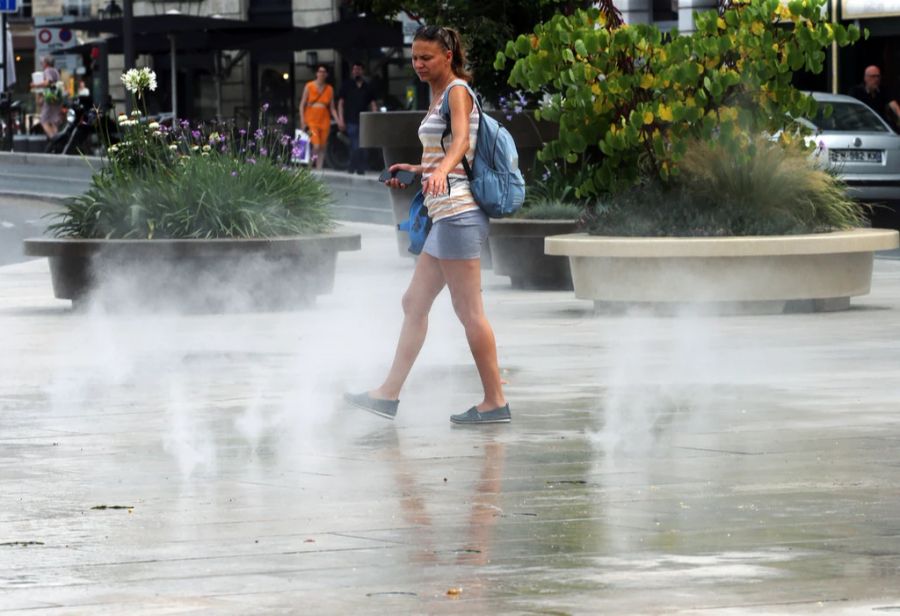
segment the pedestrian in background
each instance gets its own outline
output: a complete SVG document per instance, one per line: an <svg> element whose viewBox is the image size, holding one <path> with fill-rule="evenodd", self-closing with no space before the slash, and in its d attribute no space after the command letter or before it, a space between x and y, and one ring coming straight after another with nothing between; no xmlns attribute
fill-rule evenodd
<svg viewBox="0 0 900 616"><path fill-rule="evenodd" d="M412 46L412 63L418 78L431 86L431 105L417 132L424 148L421 164L392 164L390 171L406 170L422 175L422 190L429 216L433 222L402 303L404 318L392 365L384 382L376 389L358 394L346 394L345 399L352 404L384 417L393 419L398 409L400 391L425 341L430 310L435 299L445 286L449 287L453 308L461 322L481 380L484 398L464 413L452 415L449 420L458 424L508 423L511 419L510 409L503 393L494 334L483 308L480 255L490 226L487 215L473 198L462 161L465 156L470 167L474 161L480 114L466 85L470 78L459 34L452 29L427 25L416 32ZM449 100L450 124L440 111L445 98ZM406 188L395 177L385 183L392 188Z"/></svg>
<svg viewBox="0 0 900 616"><path fill-rule="evenodd" d="M871 65L864 70L864 81L851 89L849 94L867 105L886 121L890 126L895 127L900 117L900 106L895 99L894 93L889 88L882 85L882 75L879 66Z"/></svg>
<svg viewBox="0 0 900 616"><path fill-rule="evenodd" d="M364 77L364 68L362 62L354 62L351 69L350 79L343 83L340 90L338 100L338 123L340 130L345 131L350 139L350 161L348 171L350 173L364 174L367 166L365 152L359 148L360 113L364 111L376 111L377 109L373 92L371 87Z"/></svg>
<svg viewBox="0 0 900 616"><path fill-rule="evenodd" d="M42 60L43 74L43 81L31 83L31 90L37 90L37 103L40 107L40 123L48 139L52 139L59 132L59 126L62 120L62 98L59 92L60 75L55 66L55 60L50 56L44 56Z"/></svg>
<svg viewBox="0 0 900 616"><path fill-rule="evenodd" d="M331 85L327 83L328 69L323 65L318 65L316 75L316 79L308 82L304 88L300 103L300 123L301 129L309 133L316 161L316 169L323 168L332 117L335 122L339 122L334 100L334 91Z"/></svg>

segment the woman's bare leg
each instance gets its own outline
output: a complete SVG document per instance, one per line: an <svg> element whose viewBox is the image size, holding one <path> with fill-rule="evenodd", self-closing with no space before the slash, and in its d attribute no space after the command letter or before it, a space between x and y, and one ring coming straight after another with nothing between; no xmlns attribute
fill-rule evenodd
<svg viewBox="0 0 900 616"><path fill-rule="evenodd" d="M506 405L506 401L502 389L497 357L496 344L493 332L484 312L481 289L481 268L479 258L468 260L439 260L444 278L449 288L454 309L465 329L466 335L484 390L484 399L475 407L480 413Z"/></svg>
<svg viewBox="0 0 900 616"><path fill-rule="evenodd" d="M326 147L323 143L323 145L314 147L314 151L316 158L315 167L319 170L323 169L325 157Z"/></svg>
<svg viewBox="0 0 900 616"><path fill-rule="evenodd" d="M428 315L435 299L445 285L445 280L438 260L423 252L418 259L413 277L408 288L403 297L402 303L404 318L393 362L387 377L381 386L368 393L372 398L392 400L398 399L400 391L424 343L428 325Z"/></svg>
<svg viewBox="0 0 900 616"><path fill-rule="evenodd" d="M41 125L44 130L45 134L48 138L48 139L52 139L59 131L58 127L54 124L50 122L41 122Z"/></svg>

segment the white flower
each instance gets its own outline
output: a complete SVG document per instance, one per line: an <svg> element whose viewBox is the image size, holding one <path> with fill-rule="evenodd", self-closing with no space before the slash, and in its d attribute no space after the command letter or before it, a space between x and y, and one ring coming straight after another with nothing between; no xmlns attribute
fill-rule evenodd
<svg viewBox="0 0 900 616"><path fill-rule="evenodd" d="M178 150L178 146L176 144L172 144L168 146L171 151L176 151Z"/></svg>
<svg viewBox="0 0 900 616"><path fill-rule="evenodd" d="M122 75L121 79L127 90L140 96L143 91L147 89L155 91L157 86L156 75L151 69L145 67L141 68L130 69Z"/></svg>
<svg viewBox="0 0 900 616"><path fill-rule="evenodd" d="M191 145L191 150L194 151L200 150L198 145L193 145L192 147Z"/></svg>
<svg viewBox="0 0 900 616"><path fill-rule="evenodd" d="M136 109L131 111L131 116L136 118L141 116L143 114L138 110Z"/></svg>
<svg viewBox="0 0 900 616"><path fill-rule="evenodd" d="M204 152L208 152L211 150L211 146L207 145L204 145L202 148Z"/></svg>
<svg viewBox="0 0 900 616"><path fill-rule="evenodd" d="M113 154L118 151L119 147L118 145L111 145L108 150L109 154Z"/></svg>
<svg viewBox="0 0 900 616"><path fill-rule="evenodd" d="M160 126L158 122L151 122L148 126L149 129L154 130L159 129L159 125Z"/></svg>
<svg viewBox="0 0 900 616"><path fill-rule="evenodd" d="M162 132L158 130L155 131L151 134L156 137L162 137L164 136Z"/></svg>
<svg viewBox="0 0 900 616"><path fill-rule="evenodd" d="M118 123L121 124L128 120L128 116L123 113L118 115L117 120Z"/></svg>

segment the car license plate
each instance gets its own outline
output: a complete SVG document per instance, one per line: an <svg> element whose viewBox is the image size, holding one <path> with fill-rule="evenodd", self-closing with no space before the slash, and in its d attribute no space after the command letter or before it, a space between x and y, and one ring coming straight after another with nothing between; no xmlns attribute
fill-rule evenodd
<svg viewBox="0 0 900 616"><path fill-rule="evenodd" d="M860 150L838 149L830 149L830 162L851 162L874 163L882 163L883 159L883 150Z"/></svg>

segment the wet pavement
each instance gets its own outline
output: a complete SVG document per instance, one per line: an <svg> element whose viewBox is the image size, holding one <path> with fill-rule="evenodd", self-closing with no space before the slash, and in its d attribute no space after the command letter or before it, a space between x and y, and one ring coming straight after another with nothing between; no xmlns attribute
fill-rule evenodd
<svg viewBox="0 0 900 616"><path fill-rule="evenodd" d="M39 614L295 613L646 614L900 614L900 317L900 260L876 259L873 292L840 313L724 317L601 315L568 292L512 291L506 279L484 272L485 301L496 335L514 423L483 429L452 427L447 417L477 402L479 383L447 296L437 300L427 341L393 423L344 406L339 394L373 386L389 362L400 319L398 303L413 262L398 258L391 229L351 223L363 236L363 251L340 254L334 293L301 312L220 315L75 312L53 297L44 260L0 266L0 611Z"/></svg>

